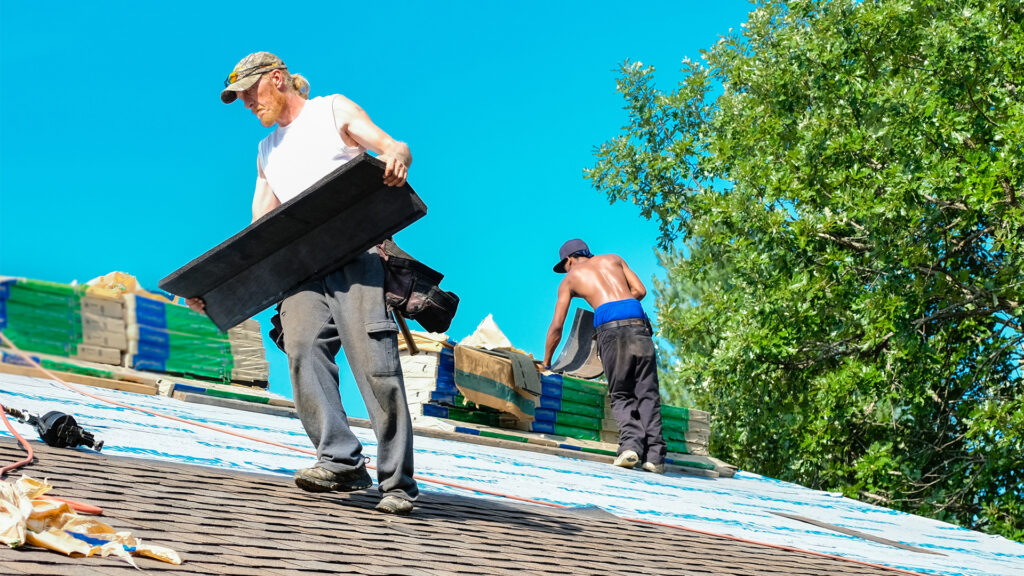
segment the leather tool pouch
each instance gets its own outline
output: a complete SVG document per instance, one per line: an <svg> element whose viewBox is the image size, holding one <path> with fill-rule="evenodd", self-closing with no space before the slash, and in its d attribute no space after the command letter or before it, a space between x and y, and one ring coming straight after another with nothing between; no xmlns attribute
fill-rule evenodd
<svg viewBox="0 0 1024 576"><path fill-rule="evenodd" d="M384 293L387 305L409 319L416 320L426 331L442 333L448 329L457 311L459 299L454 293L441 289L439 285L444 275L420 262L399 248L393 240L389 239L376 246L385 267Z"/></svg>

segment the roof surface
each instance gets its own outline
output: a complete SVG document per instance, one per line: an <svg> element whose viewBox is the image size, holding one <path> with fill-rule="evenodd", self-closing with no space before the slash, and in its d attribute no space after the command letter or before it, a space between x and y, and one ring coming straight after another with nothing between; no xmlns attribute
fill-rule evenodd
<svg viewBox="0 0 1024 576"><path fill-rule="evenodd" d="M135 558L140 568L161 573L290 575L315 573L432 575L437 574L610 574L810 574L861 575L892 573L847 562L672 529L624 521L609 514L578 512L450 494L425 493L412 517L393 517L374 512L377 496L367 492L348 495L312 495L297 490L288 479L194 466L40 447L36 462L25 473L49 477L55 485L54 494L104 507L104 520L116 529L126 529L145 541L172 547L184 560L179 567L146 558ZM43 549L25 548L0 551L0 574L139 574L124 561L112 558L70 558ZM9 462L21 456L21 449L10 439L0 440L0 458Z"/></svg>
<svg viewBox="0 0 1024 576"><path fill-rule="evenodd" d="M845 573L885 572L849 562L692 533L697 530L926 573L987 575L1024 573L1024 544L743 472L732 478L707 478L674 474L659 476L582 460L416 436L416 464L423 496L412 518L393 518L372 512L377 494L316 496L301 492L291 484L292 470L311 464L310 456L96 402L49 380L0 374L0 402L36 413L56 409L69 413L106 444L102 454L42 448L38 463L25 470L31 476L46 476L69 496L107 507L110 525L134 529L140 537L177 549L186 560L180 571L201 562L192 553L230 554L224 565L244 565L233 556L250 554L261 567L278 558L296 563L295 550L306 550L287 534L304 534L308 522L317 561L337 564L331 570L342 573L348 564L387 573L379 567L418 566L427 573L545 573L622 573L624 564L654 573ZM169 398L102 390L100 396L245 432L306 450L310 446L298 420L180 402ZM574 511L517 503L500 496L475 493L474 488L569 506L589 506L596 519ZM355 428L371 458L378 448L370 430ZM6 463L17 459L18 449L0 441ZM55 556L45 551L10 551L0 557L25 554ZM680 528L656 527L622 519L663 522ZM115 560L81 559L74 563L92 566L94 561L116 566ZM202 517L217 518L212 535ZM108 478L118 486L113 493L102 487ZM426 480L442 480L463 487L441 486ZM18 425L26 437L37 437L29 427ZM173 513L166 513L166 502L176 503ZM147 569L159 563L142 559ZM118 524L121 517L135 524Z"/></svg>

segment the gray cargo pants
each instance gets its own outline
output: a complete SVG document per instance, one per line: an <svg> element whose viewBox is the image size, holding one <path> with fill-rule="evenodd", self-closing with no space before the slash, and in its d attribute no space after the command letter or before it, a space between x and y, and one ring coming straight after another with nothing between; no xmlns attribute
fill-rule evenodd
<svg viewBox="0 0 1024 576"><path fill-rule="evenodd" d="M339 391L339 370L334 356L343 349L364 401L378 442L377 469L378 488L382 494L393 494L413 501L418 495L418 487L413 477L413 435L397 348L397 325L387 314L383 291L384 269L376 250L372 248L341 269L322 278L305 283L281 302L279 309L284 348L288 354L295 406L305 430L317 451L318 465L334 472L345 472L365 465L360 442L350 429Z"/></svg>

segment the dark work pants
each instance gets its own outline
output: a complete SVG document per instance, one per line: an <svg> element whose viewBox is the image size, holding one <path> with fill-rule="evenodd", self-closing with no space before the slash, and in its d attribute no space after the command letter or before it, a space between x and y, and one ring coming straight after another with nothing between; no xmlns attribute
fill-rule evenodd
<svg viewBox="0 0 1024 576"><path fill-rule="evenodd" d="M619 455L626 450L635 450L643 461L661 465L665 459L666 445L663 439L660 409L660 397L655 349L650 330L644 325L627 325L598 330L597 339L600 356L609 385L609 393L613 415L619 425Z"/></svg>
<svg viewBox="0 0 1024 576"><path fill-rule="evenodd" d="M413 435L397 348L397 325L387 314L383 291L384 269L374 248L335 272L306 283L282 301L279 307L284 348L288 356L296 410L307 433L317 451L318 465L335 472L344 472L365 466L361 444L350 429L339 391L339 370L335 357L342 347L367 409L378 442L377 473L379 491L410 499L417 498L418 488L413 476Z"/></svg>

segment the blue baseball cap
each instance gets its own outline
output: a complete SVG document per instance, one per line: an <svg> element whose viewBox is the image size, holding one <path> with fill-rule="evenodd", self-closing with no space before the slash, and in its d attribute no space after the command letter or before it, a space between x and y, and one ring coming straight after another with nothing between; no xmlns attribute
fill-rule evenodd
<svg viewBox="0 0 1024 576"><path fill-rule="evenodd" d="M564 243L559 250L559 255L560 261L553 267L553 271L557 273L566 273L565 266L567 259L572 255L578 252L590 253L589 249L585 242L580 239L571 239Z"/></svg>

